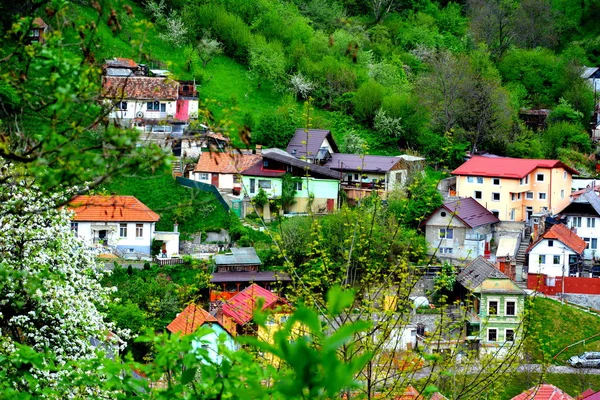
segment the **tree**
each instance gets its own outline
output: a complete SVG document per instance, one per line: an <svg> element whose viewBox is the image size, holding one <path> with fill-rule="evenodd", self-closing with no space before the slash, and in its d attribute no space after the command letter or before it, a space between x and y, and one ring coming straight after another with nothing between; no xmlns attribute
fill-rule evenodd
<svg viewBox="0 0 600 400"><path fill-rule="evenodd" d="M257 81L257 86L259 90L263 82L268 81L275 85L281 84L285 74L286 66L286 59L280 42L272 42L268 43L262 36L257 36L249 51L249 67L252 75Z"/></svg>
<svg viewBox="0 0 600 400"><path fill-rule="evenodd" d="M209 37L205 37L200 40L197 46L198 54L204 68L206 68L207 64L212 61L215 56L219 55L223 52L222 43Z"/></svg>
<svg viewBox="0 0 600 400"><path fill-rule="evenodd" d="M292 137L297 127L300 126L301 122L296 110L293 106L285 105L274 111L261 116L255 131L252 136L252 142L256 144L260 144L267 147L285 148Z"/></svg>
<svg viewBox="0 0 600 400"><path fill-rule="evenodd" d="M374 81L370 81L362 85L361 85L354 95L353 101L354 107L354 114L358 119L371 125L380 106L383 100L384 94L384 87L380 84Z"/></svg>
<svg viewBox="0 0 600 400"><path fill-rule="evenodd" d="M468 0L467 4L471 21L471 29L475 35L476 39L485 43L490 50L494 59L499 60L508 49L513 42L515 34L514 31L514 23L516 4L515 0Z"/></svg>
<svg viewBox="0 0 600 400"><path fill-rule="evenodd" d="M515 42L522 47L532 49L539 47L546 47L551 48L559 41L555 24L556 17L552 9L552 3L548 0L522 0L515 13L518 17L514 18L515 32Z"/></svg>

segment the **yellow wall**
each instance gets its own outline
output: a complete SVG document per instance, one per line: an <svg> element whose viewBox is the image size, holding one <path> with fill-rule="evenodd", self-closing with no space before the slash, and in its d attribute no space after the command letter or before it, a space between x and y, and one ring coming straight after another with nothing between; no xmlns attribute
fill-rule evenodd
<svg viewBox="0 0 600 400"><path fill-rule="evenodd" d="M499 219L505 221L525 221L527 207L532 207L532 213L539 213L545 206L553 214L559 212L568 205L572 178L571 173L562 168L537 168L529 174L527 183L521 184L520 179L504 178L499 178L499 184L495 185L492 177L472 177L473 182L469 182L469 176L457 176L457 196L462 197L473 197L482 205L490 211L497 211ZM544 181L537 181L537 174L544 174ZM500 193L499 201L493 200L493 193ZM477 199L475 195L475 191L481 191L481 199ZM527 199L527 191L532 193L533 199ZM540 193L545 193L545 199L540 199ZM478 178L482 179L483 183L478 183ZM510 212L514 209L514 214ZM512 196L514 192L514 201Z"/></svg>

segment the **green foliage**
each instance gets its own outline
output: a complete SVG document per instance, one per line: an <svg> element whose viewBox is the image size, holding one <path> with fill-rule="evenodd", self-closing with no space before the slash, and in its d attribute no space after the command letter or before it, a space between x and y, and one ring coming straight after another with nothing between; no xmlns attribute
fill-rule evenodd
<svg viewBox="0 0 600 400"><path fill-rule="evenodd" d="M249 51L249 66L251 72L258 83L257 86L259 89L264 81L269 81L276 85L282 85L286 69L286 59L281 45L278 41L268 42L261 36L255 36L254 41Z"/></svg>
<svg viewBox="0 0 600 400"><path fill-rule="evenodd" d="M259 210L263 208L264 205L268 203L269 200L267 195L265 191L261 188L260 188L258 192L254 198L252 199L256 206Z"/></svg>
<svg viewBox="0 0 600 400"><path fill-rule="evenodd" d="M368 124L372 123L375 117L377 111L381 105L384 95L384 87L380 84L374 81L369 81L360 86L353 98L354 110L355 116L360 120Z"/></svg>
<svg viewBox="0 0 600 400"><path fill-rule="evenodd" d="M542 141L544 153L546 158L553 159L557 158L558 150L563 147L572 147L582 152L589 153L591 150L591 142L588 135L581 127L578 123L574 124L567 122L558 122L549 126L547 130L543 134Z"/></svg>
<svg viewBox="0 0 600 400"><path fill-rule="evenodd" d="M405 190L405 192L399 191L395 191L389 196L388 205L389 210L405 225L409 227L415 228L436 209L442 205L443 201L441 194L437 190L437 181L424 175L414 177L413 181Z"/></svg>
<svg viewBox="0 0 600 400"><path fill-rule="evenodd" d="M574 124L576 124L581 121L584 114L574 109L570 103L563 98L561 98L558 105L554 107L550 114L548 115L547 120L547 124L553 124L557 122L568 122Z"/></svg>
<svg viewBox="0 0 600 400"><path fill-rule="evenodd" d="M267 147L285 148L295 132L296 128L300 126L300 118L295 108L283 106L272 112L266 113L261 116L252 138L253 143L260 144Z"/></svg>
<svg viewBox="0 0 600 400"><path fill-rule="evenodd" d="M297 183L303 180L288 173L287 173L282 176L282 192L279 201L284 212L287 212L292 205L296 203L296 189Z"/></svg>

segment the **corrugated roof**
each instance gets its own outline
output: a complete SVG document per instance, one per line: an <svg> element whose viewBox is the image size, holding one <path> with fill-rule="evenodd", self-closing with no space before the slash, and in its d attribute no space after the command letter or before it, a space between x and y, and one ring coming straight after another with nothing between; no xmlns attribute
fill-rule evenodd
<svg viewBox="0 0 600 400"><path fill-rule="evenodd" d="M500 177L518 179L523 178L537 168L548 168L548 169L561 167L574 174L579 174L579 172L558 160L525 159L502 157L495 158L479 156L474 156L452 172L453 175L483 176L488 177Z"/></svg>
<svg viewBox="0 0 600 400"><path fill-rule="evenodd" d="M247 272L239 272L231 272L213 273L210 282L213 283L242 282L278 282L276 281L288 282L292 280L287 273L276 271L271 271L255 272L251 271Z"/></svg>
<svg viewBox="0 0 600 400"><path fill-rule="evenodd" d="M563 224L555 224L545 232L533 243L528 247L527 252L529 252L545 239L553 239L558 240L577 254L582 254L586 247L585 241L581 238L572 230Z"/></svg>
<svg viewBox="0 0 600 400"><path fill-rule="evenodd" d="M238 325L244 325L252 320L254 308L256 308L260 298L264 299L262 306L262 311L274 305L281 300L277 295L255 284L252 284L241 292L237 294L223 304L222 309L223 313L234 320Z"/></svg>
<svg viewBox="0 0 600 400"><path fill-rule="evenodd" d="M481 256L479 256L468 264L457 276L456 280L464 287L471 291L476 291L486 279L494 278L503 279L510 279L491 263Z"/></svg>
<svg viewBox="0 0 600 400"><path fill-rule="evenodd" d="M132 76L134 72L130 69L124 68L113 68L111 67L106 69L106 75L109 76L118 76L125 77Z"/></svg>
<svg viewBox="0 0 600 400"><path fill-rule="evenodd" d="M327 139L334 153L338 151L337 145L334 140L329 130L325 130L311 129L306 132L305 129L297 128L286 149L286 152L296 157L315 158L324 140Z"/></svg>
<svg viewBox="0 0 600 400"><path fill-rule="evenodd" d="M457 218L470 228L475 228L481 226L500 222L500 220L484 207L471 197L465 198L444 203L442 207L449 211L450 213L454 213Z"/></svg>
<svg viewBox="0 0 600 400"><path fill-rule="evenodd" d="M557 387L553 385L549 384L542 384L531 388L516 396L510 400L575 400L574 398L567 394Z"/></svg>
<svg viewBox="0 0 600 400"><path fill-rule="evenodd" d="M334 153L331 159L327 162L326 167L340 171L356 171L385 173L392 169L395 165L401 161L400 157L385 156L365 155Z"/></svg>
<svg viewBox="0 0 600 400"><path fill-rule="evenodd" d="M252 247L235 247L231 249L231 254L220 254L215 257L215 262L217 266L222 265L261 265L262 263L256 252L256 250Z"/></svg>
<svg viewBox="0 0 600 400"><path fill-rule="evenodd" d="M75 213L72 221L99 221L106 222L110 221L127 222L157 222L161 217L133 196L108 196L94 195L92 196L77 196L69 202L68 208Z"/></svg>
<svg viewBox="0 0 600 400"><path fill-rule="evenodd" d="M216 318L205 310L193 304L190 304L180 313L176 317L167 327L170 332L175 333L179 332L183 335L187 335L196 332L200 326L207 322L218 322Z"/></svg>
<svg viewBox="0 0 600 400"><path fill-rule="evenodd" d="M132 68L136 68L139 66L138 65L133 59L116 57L114 58L105 60L105 66L110 67Z"/></svg>
<svg viewBox="0 0 600 400"><path fill-rule="evenodd" d="M296 167L307 171L309 175L316 178L335 179L339 179L339 173L327 168L300 160L294 157L282 150L273 148L263 150L262 153L263 159L268 159L280 162L284 164ZM286 171L272 170L263 168L263 163L260 162L242 172L242 175L249 176L258 176L277 177L285 174Z"/></svg>
<svg viewBox="0 0 600 400"><path fill-rule="evenodd" d="M263 158L258 154L221 153L222 152L204 152L200 157L194 171L197 172L204 172L228 174L234 174L239 173L249 168L260 161Z"/></svg>
<svg viewBox="0 0 600 400"><path fill-rule="evenodd" d="M599 68L597 67L583 67L582 69L581 78L586 79L590 78Z"/></svg>
<svg viewBox="0 0 600 400"><path fill-rule="evenodd" d="M179 82L170 79L157 77L150 77L132 76L128 77L110 76L103 76L102 81L102 96L106 98L121 99L156 100L176 100L178 97L178 92Z"/></svg>

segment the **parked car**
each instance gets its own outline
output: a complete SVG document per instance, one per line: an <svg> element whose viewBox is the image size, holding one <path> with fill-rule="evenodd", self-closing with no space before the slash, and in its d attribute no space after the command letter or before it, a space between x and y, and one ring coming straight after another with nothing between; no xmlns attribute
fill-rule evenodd
<svg viewBox="0 0 600 400"><path fill-rule="evenodd" d="M600 277L600 265L596 265L592 267L590 271L592 277Z"/></svg>
<svg viewBox="0 0 600 400"><path fill-rule="evenodd" d="M583 367L590 368L600 367L600 352L586 352L578 356L573 356L569 358L567 362L571 365L579 368Z"/></svg>

